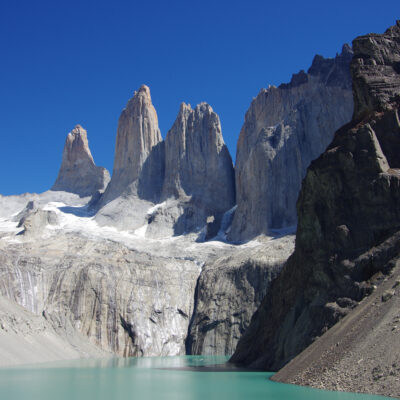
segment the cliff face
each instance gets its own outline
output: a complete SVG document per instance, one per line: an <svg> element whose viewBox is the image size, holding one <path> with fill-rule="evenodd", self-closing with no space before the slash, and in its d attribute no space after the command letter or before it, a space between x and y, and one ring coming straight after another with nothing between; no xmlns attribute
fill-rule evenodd
<svg viewBox="0 0 400 400"><path fill-rule="evenodd" d="M400 57L400 22L381 35L372 34L355 39L353 43L354 57L351 66L355 106L353 121L336 132L334 139L326 151L309 168L302 187L297 207L299 216L295 251L286 264L252 319L251 325L239 343L232 361L273 370L279 369L350 311L368 294L373 290L373 277L390 273L400 253L400 210L398 206L400 199L400 160L398 156L400 148L400 128L398 112L399 105L400 75L398 64Z"/></svg>
<svg viewBox="0 0 400 400"><path fill-rule="evenodd" d="M51 190L58 191L64 191L78 194L83 197L92 195L98 191L103 191L106 187L110 179L109 173L105 168L96 166L89 148L87 133L80 125L76 125L75 127L67 136L63 152L62 161L58 176Z"/></svg>
<svg viewBox="0 0 400 400"><path fill-rule="evenodd" d="M205 208L209 209L210 213L214 212L219 213L224 212L232 207L235 202L234 175L232 160L223 139L219 117L207 103L198 104L194 110L188 105L182 103L178 116L173 126L166 136L165 144L166 158L166 171L163 192L163 198L175 197L177 198L190 196L196 201L203 203Z"/></svg>
<svg viewBox="0 0 400 400"><path fill-rule="evenodd" d="M123 356L160 356L185 354L185 340L193 307L195 285L200 269L194 262L164 257L151 256L145 252L140 253L119 243L57 231L55 237L45 232L30 241L26 239L12 245L1 242L1 274L6 277L0 282L0 294L21 305L34 314L42 314L50 325L65 333L68 338L73 339L82 335L99 348ZM47 240L38 240L44 233Z"/></svg>
<svg viewBox="0 0 400 400"><path fill-rule="evenodd" d="M262 90L254 100L246 114L244 123L238 141L235 172L236 176L237 208L228 238L233 241L241 241L250 239L258 235L268 233L272 230L296 225L296 203L302 180L311 161L322 153L331 141L335 130L350 120L353 109L349 64L353 53L346 44L342 53L334 59L326 59L317 55L307 73L303 71L293 76L290 83Z"/></svg>
<svg viewBox="0 0 400 400"><path fill-rule="evenodd" d="M215 261L206 264L203 268L197 284L194 314L189 329L189 333L186 343L187 354L218 354L231 355L234 351L239 340L250 323L251 317L269 290L271 282L279 273L285 261L293 250L294 244L294 238L292 234L284 237L266 241L259 246L239 249L235 255L232 250L230 255L221 257Z"/></svg>
<svg viewBox="0 0 400 400"><path fill-rule="evenodd" d="M162 146L162 138L160 133L156 111L151 101L150 90L146 85L142 85L121 113L118 124L113 173L112 178L102 201L103 204L110 201L123 194L133 194L147 200L158 201L163 180L164 164Z"/></svg>
<svg viewBox="0 0 400 400"><path fill-rule="evenodd" d="M160 240L145 238L142 233L119 231L112 227L100 226L85 207L79 206L80 197L69 193L50 191L41 195L23 196L28 205L21 210L20 198L1 198L0 239L0 295L22 306L37 316L42 315L52 327L79 347L83 336L103 350L123 356L156 356L181 355L187 353L230 354L249 322L251 315L268 289L271 278L275 276L293 247L293 236L238 246L216 241L196 244L196 234Z"/></svg>
<svg viewBox="0 0 400 400"><path fill-rule="evenodd" d="M223 140L219 118L209 105L205 103L198 104L194 110L190 105L182 104L177 118L165 139L165 177L162 194L162 200L172 204L168 207L161 207L153 214L152 221L153 225L149 230L159 230L159 226L172 223L173 234L181 234L199 229L205 225L208 217L221 221L223 213L233 207L235 203L234 171L231 157ZM170 223L166 221L169 217Z"/></svg>

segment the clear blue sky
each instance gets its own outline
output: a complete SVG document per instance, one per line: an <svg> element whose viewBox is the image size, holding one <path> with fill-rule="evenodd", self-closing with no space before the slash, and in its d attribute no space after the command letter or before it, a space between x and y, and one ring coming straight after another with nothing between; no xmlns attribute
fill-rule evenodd
<svg viewBox="0 0 400 400"><path fill-rule="evenodd" d="M119 114L134 91L143 83L150 86L153 102L158 113L161 132L164 137L175 120L181 101L194 105L203 101L208 102L220 116L224 138L234 158L236 144L246 109L262 87L289 81L292 73L308 68L316 53L331 57L341 50L342 44L361 34L382 32L400 18L400 0L297 1L237 0L224 1L156 0L126 1L2 0L0 4L0 133L0 194L44 191L51 187L57 175L66 134L78 123L87 128L90 146L96 163L112 170L117 123Z"/></svg>

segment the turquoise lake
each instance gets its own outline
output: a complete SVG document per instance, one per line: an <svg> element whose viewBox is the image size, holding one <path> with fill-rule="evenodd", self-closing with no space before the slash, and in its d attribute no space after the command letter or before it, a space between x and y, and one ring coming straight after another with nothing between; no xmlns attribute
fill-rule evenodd
<svg viewBox="0 0 400 400"><path fill-rule="evenodd" d="M272 374L261 372L220 371L216 372L178 369L225 363L226 357L188 356L184 357L140 358L72 361L5 369L0 369L0 400L126 400L131 399L156 400L212 400L216 399L245 400L370 400L388 399L384 397L323 391L273 382L268 379Z"/></svg>

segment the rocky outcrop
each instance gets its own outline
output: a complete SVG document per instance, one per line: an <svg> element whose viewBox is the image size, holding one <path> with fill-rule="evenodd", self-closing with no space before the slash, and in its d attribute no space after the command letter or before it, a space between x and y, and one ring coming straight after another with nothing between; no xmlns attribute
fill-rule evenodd
<svg viewBox="0 0 400 400"><path fill-rule="evenodd" d="M397 67L400 59L400 22L382 35L371 34L353 40L354 58L351 65L355 105L354 120L339 130L328 148L309 168L302 187L298 203L298 226L295 251L288 261L255 314L249 327L239 344L231 361L272 370L279 369L349 312L367 295L373 291L374 277L391 273L400 255L400 210L398 206L400 201L400 144L397 139L400 135L399 108L400 72Z"/></svg>
<svg viewBox="0 0 400 400"><path fill-rule="evenodd" d="M48 225L55 225L57 222L57 215L53 211L38 209L32 210L29 214L25 216L19 221L18 226L19 227L23 226L24 230L23 230L22 234L26 235L35 236L40 235Z"/></svg>
<svg viewBox="0 0 400 400"><path fill-rule="evenodd" d="M262 90L254 100L246 114L244 123L238 141L235 172L236 174L237 208L228 238L233 241L241 241L250 239L258 235L270 233L274 230L296 225L296 204L302 180L311 161L320 155L331 141L336 130L351 119L353 105L349 65L353 53L349 46L345 45L341 54L332 59L326 59L317 55L307 73L303 71L293 76L290 83Z"/></svg>
<svg viewBox="0 0 400 400"><path fill-rule="evenodd" d="M89 148L86 130L77 124L75 127L67 136L63 152L62 162L57 179L51 190L58 191L64 191L78 194L82 197L90 196L99 191L103 191L107 185L110 179L109 173L105 168L96 166Z"/></svg>
<svg viewBox="0 0 400 400"><path fill-rule="evenodd" d="M143 199L157 202L159 198L164 176L164 154L161 134L158 125L157 114L151 100L150 89L143 84L140 88L128 102L126 108L122 111L118 123L113 173L112 178L102 200L102 205L121 195L132 195Z"/></svg>
<svg viewBox="0 0 400 400"><path fill-rule="evenodd" d="M28 201L25 207L20 212L15 215L12 219L13 222L18 222L17 228L23 226L24 222L25 222L26 218L34 212L38 210L39 206L38 205L34 200L29 200L31 201Z"/></svg>
<svg viewBox="0 0 400 400"><path fill-rule="evenodd" d="M229 355L233 354L238 341L249 325L251 317L268 291L271 282L278 274L294 247L294 239L292 235L267 241L257 248L251 247L242 249L237 254L221 257L204 267L198 281L195 299L195 309L190 326L186 347L188 354L209 355Z"/></svg>

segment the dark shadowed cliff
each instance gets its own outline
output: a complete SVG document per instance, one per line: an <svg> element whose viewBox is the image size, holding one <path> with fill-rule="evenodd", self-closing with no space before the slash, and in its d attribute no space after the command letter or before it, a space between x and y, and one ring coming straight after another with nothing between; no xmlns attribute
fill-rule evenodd
<svg viewBox="0 0 400 400"><path fill-rule="evenodd" d="M272 285L270 292L254 315L250 326L240 341L231 361L270 370L278 370L353 309L366 296L372 292L379 276L384 279L395 267L400 251L400 126L398 113L400 96L400 22L395 26L389 29L383 34L372 34L356 38L353 43L354 57L351 66L355 107L353 120L337 132L331 145L309 168L297 203L298 225L295 251L286 264L282 272Z"/></svg>

